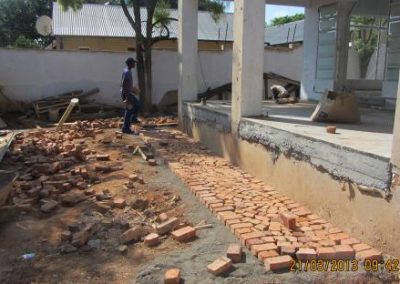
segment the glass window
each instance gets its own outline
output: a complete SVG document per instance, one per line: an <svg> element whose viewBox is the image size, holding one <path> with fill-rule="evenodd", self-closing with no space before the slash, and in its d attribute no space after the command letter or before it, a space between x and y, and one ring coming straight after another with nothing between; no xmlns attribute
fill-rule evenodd
<svg viewBox="0 0 400 284"><path fill-rule="evenodd" d="M348 70L347 79L378 80L383 80L385 68L388 28L389 0L365 0L358 1L352 10L350 18L350 35L351 40L349 44Z"/></svg>
<svg viewBox="0 0 400 284"><path fill-rule="evenodd" d="M336 43L337 31L337 5L335 4L324 6L319 8L318 42L317 59L314 89L315 92L324 92L329 89L332 89L335 75Z"/></svg>
<svg viewBox="0 0 400 284"><path fill-rule="evenodd" d="M387 56L386 73L385 77L386 81L398 81L399 77L400 63L400 0L391 0L391 9L389 21L389 30L388 43Z"/></svg>

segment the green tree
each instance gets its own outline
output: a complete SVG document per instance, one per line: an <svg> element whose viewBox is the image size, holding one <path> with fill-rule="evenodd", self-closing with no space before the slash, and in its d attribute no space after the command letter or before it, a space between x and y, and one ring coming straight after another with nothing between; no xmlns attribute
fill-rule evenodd
<svg viewBox="0 0 400 284"><path fill-rule="evenodd" d="M40 45L34 40L26 38L24 35L20 35L15 41L14 46L12 47L21 48L40 48Z"/></svg>
<svg viewBox="0 0 400 284"><path fill-rule="evenodd" d="M304 19L304 15L303 13L299 13L294 15L288 16L278 17L273 19L271 22L271 26L277 26L289 23L296 21L302 20Z"/></svg>
<svg viewBox="0 0 400 284"><path fill-rule="evenodd" d="M35 24L38 17L44 15L51 16L52 0L36 0L32 1L24 0L0 0L0 46L13 46L18 38L23 35L27 40L35 41L39 46L43 47L49 44L51 40L49 37L44 37L38 34L35 29Z"/></svg>
<svg viewBox="0 0 400 284"><path fill-rule="evenodd" d="M168 22L178 20L170 18L169 8L177 5L176 0L115 0L110 3L114 4L118 3L122 8L126 17L136 34L135 39L138 82L139 80L139 87L141 91L140 98L143 103L145 113L151 111L152 105L152 46L159 41L167 39L171 36L168 26ZM200 0L199 4L200 8L206 8L213 12L213 18L217 20L219 14L223 12L223 7L222 0ZM74 9L79 9L85 1L81 0L57 0L65 9L71 8ZM141 18L140 7L147 9L147 22ZM129 11L132 10L133 14Z"/></svg>
<svg viewBox="0 0 400 284"><path fill-rule="evenodd" d="M378 41L378 37L379 29L374 27L384 26L388 24L386 20L382 23L380 23L381 19L373 17L355 16L351 17L351 39L356 51L359 56L360 60L360 64L361 78L366 78L370 61L372 56L377 49Z"/></svg>

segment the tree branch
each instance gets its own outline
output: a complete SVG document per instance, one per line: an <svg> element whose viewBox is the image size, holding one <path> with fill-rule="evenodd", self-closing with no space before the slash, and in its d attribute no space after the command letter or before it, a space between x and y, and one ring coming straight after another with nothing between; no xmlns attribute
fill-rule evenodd
<svg viewBox="0 0 400 284"><path fill-rule="evenodd" d="M130 14L126 4L125 1L126 0L120 0L120 3L122 7L124 13L126 17L131 25L134 30L136 24L134 20Z"/></svg>
<svg viewBox="0 0 400 284"><path fill-rule="evenodd" d="M170 38L170 31L168 27L166 26L164 26L165 30L166 28L167 34L166 36L161 36L152 38L151 41L151 45L153 45L160 41L165 40L171 39Z"/></svg>

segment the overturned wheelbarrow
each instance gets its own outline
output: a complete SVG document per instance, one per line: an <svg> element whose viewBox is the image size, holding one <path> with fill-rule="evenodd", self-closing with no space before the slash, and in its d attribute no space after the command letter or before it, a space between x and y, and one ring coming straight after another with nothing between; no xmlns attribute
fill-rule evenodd
<svg viewBox="0 0 400 284"><path fill-rule="evenodd" d="M2 206L5 204L9 197L13 184L17 177L17 173L8 171L0 171L0 206Z"/></svg>

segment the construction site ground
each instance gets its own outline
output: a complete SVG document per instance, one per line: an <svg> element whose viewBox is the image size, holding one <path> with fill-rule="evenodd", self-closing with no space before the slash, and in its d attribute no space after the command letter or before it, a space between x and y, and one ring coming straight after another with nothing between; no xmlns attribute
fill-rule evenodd
<svg viewBox="0 0 400 284"><path fill-rule="evenodd" d="M0 165L0 169L19 171L19 178L12 194L11 202L0 211L0 283L163 283L164 274L168 268L180 268L183 283L335 283L342 281L349 283L398 283L398 272L389 272L380 265L379 272L364 271L362 265L353 271L296 272L266 270L263 257L257 257L246 248L245 231L241 234L235 231L225 218L229 214L242 214L235 224L250 223L251 232L261 231L262 235L247 240L260 239L254 245L267 243L260 238L275 237L275 245L281 236L292 237L284 228L279 226L275 215L267 221L259 222L238 203L247 206L239 189L252 191L252 199L272 206L259 187L269 187L231 165L176 129L162 129L142 130L142 136L116 134L116 123L76 123L60 133L52 129L37 129L27 130L17 138L9 153ZM144 244L143 239L147 234L156 231L162 212L170 219L175 217L179 219L180 227L188 225L193 226L208 224L213 226L197 230L195 239L182 243L173 239L169 234L161 234L160 244L150 247ZM219 257L225 255L230 243L241 243L246 256L219 277L207 272L207 266ZM312 215L311 222L320 219L301 206L301 219L304 231L330 229L335 234L346 234L325 221L313 224L321 226L307 229L305 216ZM61 155L67 163L41 181L40 164L57 164L55 157ZM133 154L135 147L144 143L155 153L156 165L151 165L140 156ZM121 236L125 231L140 226L140 237L121 244ZM304 247L326 240L322 237L306 241L306 235L298 234L298 240L292 242ZM68 175L69 179L61 185L51 177ZM75 233L90 231L84 239L75 240ZM295 203L282 201L278 209ZM271 234L271 223L281 234ZM22 255L30 253L34 254L25 260ZM235 203L235 196L243 199ZM299 207L290 207L296 212ZM342 235L347 241L350 236ZM274 209L269 214L277 214Z"/></svg>

